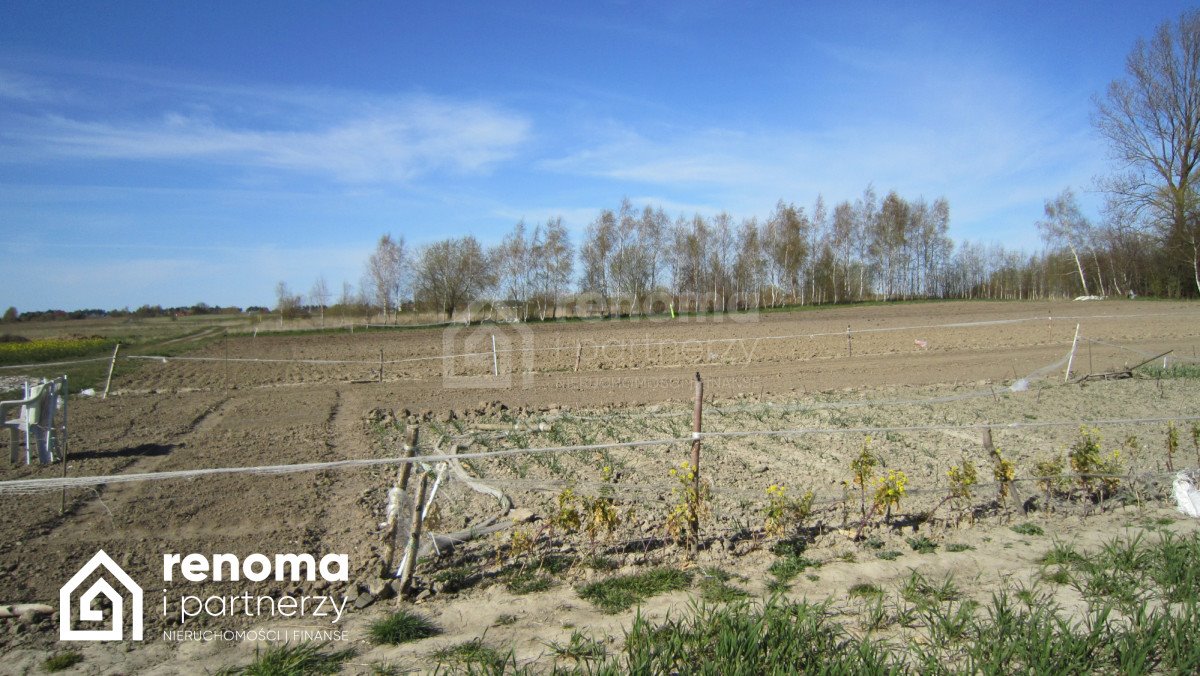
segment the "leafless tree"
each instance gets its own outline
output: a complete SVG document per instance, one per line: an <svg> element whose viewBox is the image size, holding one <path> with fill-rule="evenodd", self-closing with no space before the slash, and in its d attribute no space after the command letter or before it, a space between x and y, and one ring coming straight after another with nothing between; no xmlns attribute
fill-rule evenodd
<svg viewBox="0 0 1200 676"><path fill-rule="evenodd" d="M448 320L452 320L456 309L478 298L488 289L497 283L493 260L472 235L457 239L447 239L425 247L418 256L414 286L415 295L418 300L443 312Z"/></svg>
<svg viewBox="0 0 1200 676"><path fill-rule="evenodd" d="M743 221L738 231L737 244L738 248L734 265L735 297L740 301L744 296L746 300L743 306L748 308L751 294L755 300L754 308L759 308L761 301L761 291L764 281L764 271L765 267L758 223L754 218Z"/></svg>
<svg viewBox="0 0 1200 676"><path fill-rule="evenodd" d="M303 299L300 295L292 293L287 283L283 281L279 281L275 287L275 291L277 299L277 309L280 314L280 326L285 318L290 319L298 316L300 307Z"/></svg>
<svg viewBox="0 0 1200 676"><path fill-rule="evenodd" d="M324 276L320 276L313 284L309 296L311 302L318 307L320 318L321 326L325 327L325 309L328 304L330 297L330 292Z"/></svg>
<svg viewBox="0 0 1200 676"><path fill-rule="evenodd" d="M549 314L555 314L560 301L569 286L573 269L574 253L567 230L563 225L561 217L553 217L535 235L534 257L535 279L535 291L538 301L540 319L545 320Z"/></svg>
<svg viewBox="0 0 1200 676"><path fill-rule="evenodd" d="M389 233L380 238L375 250L368 259L367 274L376 301L383 311L385 323L391 309L399 307L399 296L405 280L406 253L403 236L393 239Z"/></svg>
<svg viewBox="0 0 1200 676"><path fill-rule="evenodd" d="M1193 283L1200 292L1200 203L1195 173L1200 157L1200 10L1186 10L1176 22L1163 22L1149 41L1138 39L1126 60L1126 78L1111 83L1105 96L1096 98L1095 125L1108 142L1119 173L1100 182L1110 199L1136 217L1147 211L1156 223L1167 246L1181 252L1190 265Z"/></svg>
<svg viewBox="0 0 1200 676"><path fill-rule="evenodd" d="M612 256L617 236L616 216L611 210L605 209L598 216L586 229L584 239L580 252L583 265L583 273L580 286L583 292L599 294L607 307L612 291L612 284L609 276Z"/></svg>
<svg viewBox="0 0 1200 676"><path fill-rule="evenodd" d="M515 225L513 230L502 242L496 251L496 265L500 280L501 292L508 298L517 302L520 308L520 320L527 320L529 304L535 290L537 270L535 266L538 246L536 233L532 236L527 235L524 220Z"/></svg>
<svg viewBox="0 0 1200 676"><path fill-rule="evenodd" d="M1048 244L1052 246L1064 246L1069 249L1075 261L1084 295L1089 295L1087 280L1080 257L1080 250L1087 250L1090 246L1092 228L1088 220L1082 213L1071 189L1067 187L1054 200L1047 200L1045 204L1045 218L1037 223L1037 227Z"/></svg>

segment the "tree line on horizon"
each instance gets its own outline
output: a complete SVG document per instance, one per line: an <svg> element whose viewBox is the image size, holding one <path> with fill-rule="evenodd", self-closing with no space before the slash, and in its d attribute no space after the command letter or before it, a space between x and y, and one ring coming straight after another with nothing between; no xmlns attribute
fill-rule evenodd
<svg viewBox="0 0 1200 676"><path fill-rule="evenodd" d="M1034 255L998 244L956 243L949 237L950 207L947 200L906 199L892 190L880 199L871 185L857 199L838 202L830 209L819 195L810 209L781 200L765 219L747 218L736 222L727 214L668 217L662 208L646 205L636 209L626 198L617 209L601 209L576 247L559 217L531 227L521 221L495 246L486 247L473 236L445 239L410 252L402 239L384 235L371 257L357 295L347 291L335 306L371 307L394 319L398 307L440 313L449 320L471 307L486 308L487 316L542 320L565 316L623 315L668 312L724 312L796 305L923 299L988 299L1021 300L1077 297L1082 295L1188 297L1196 293L1171 272L1169 251L1157 245L1152 234L1111 221L1095 227L1082 216L1069 189L1046 203L1046 218L1037 224L1049 247ZM289 304L302 307L299 295Z"/></svg>

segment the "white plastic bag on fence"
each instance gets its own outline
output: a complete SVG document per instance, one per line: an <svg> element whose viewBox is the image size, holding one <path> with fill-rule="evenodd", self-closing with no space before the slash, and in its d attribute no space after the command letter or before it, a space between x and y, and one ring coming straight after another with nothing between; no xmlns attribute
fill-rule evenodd
<svg viewBox="0 0 1200 676"><path fill-rule="evenodd" d="M1174 481L1174 494L1179 511L1194 518L1200 518L1200 492L1197 488L1195 479L1186 471L1178 472Z"/></svg>

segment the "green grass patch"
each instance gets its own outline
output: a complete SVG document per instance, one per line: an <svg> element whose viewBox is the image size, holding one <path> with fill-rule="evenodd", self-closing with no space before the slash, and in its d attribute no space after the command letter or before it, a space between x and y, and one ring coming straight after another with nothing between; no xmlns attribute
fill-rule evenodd
<svg viewBox="0 0 1200 676"><path fill-rule="evenodd" d="M520 595L543 592L551 589L558 585L557 581L550 576L535 569L516 571L509 575L505 585L510 592Z"/></svg>
<svg viewBox="0 0 1200 676"><path fill-rule="evenodd" d="M691 584L691 573L669 568L658 568L641 573L615 577L582 586L577 590L581 598L585 599L606 613L610 614L624 611L658 594L685 589Z"/></svg>
<svg viewBox="0 0 1200 676"><path fill-rule="evenodd" d="M918 572L914 570L901 586L899 591L902 598L911 603L918 606L936 605L959 599L961 596L961 592L953 580L952 575L947 577L939 583L935 583Z"/></svg>
<svg viewBox="0 0 1200 676"><path fill-rule="evenodd" d="M1068 569L1062 566L1058 566L1051 570L1044 571L1041 576L1042 580L1059 585L1065 585L1071 583L1071 578Z"/></svg>
<svg viewBox="0 0 1200 676"><path fill-rule="evenodd" d="M65 670L75 666L84 660L83 655L77 651L65 651L67 652L58 653L43 661L41 666L44 671L53 673Z"/></svg>
<svg viewBox="0 0 1200 676"><path fill-rule="evenodd" d="M451 665L463 667L470 673L475 673L477 669L481 670L485 673L502 673L510 663L515 667L515 658L511 652L506 656L477 638L457 645L435 651L430 656L440 665Z"/></svg>
<svg viewBox="0 0 1200 676"><path fill-rule="evenodd" d="M906 538L906 541L912 550L922 554L929 554L935 552L938 547L937 543L922 535L923 536Z"/></svg>
<svg viewBox="0 0 1200 676"><path fill-rule="evenodd" d="M441 584L443 592L453 592L462 590L470 587L481 579L474 568L467 566L456 566L439 571L433 575L433 579Z"/></svg>
<svg viewBox="0 0 1200 676"><path fill-rule="evenodd" d="M877 598L883 596L884 592L883 589L872 583L859 583L850 587L847 595L851 598Z"/></svg>
<svg viewBox="0 0 1200 676"><path fill-rule="evenodd" d="M406 610L400 610L371 623L368 630L368 634L373 643L395 645L427 638L439 634L440 630L429 620L423 616Z"/></svg>
<svg viewBox="0 0 1200 676"><path fill-rule="evenodd" d="M344 662L352 658L356 653L354 648L331 651L327 649L327 644L307 642L295 644L284 644L272 646L262 651L256 650L256 657L249 666L239 669L222 671L223 674L246 676L292 676L298 674L335 674L340 672Z"/></svg>
<svg viewBox="0 0 1200 676"><path fill-rule="evenodd" d="M1148 365L1140 367L1138 371L1148 376L1159 379L1200 379L1200 364L1180 364L1176 363L1164 368L1160 365Z"/></svg>
<svg viewBox="0 0 1200 676"><path fill-rule="evenodd" d="M778 559L772 563L767 571L781 583L788 583L801 573L810 568L815 568L820 567L820 563L804 557L798 556L785 556Z"/></svg>
<svg viewBox="0 0 1200 676"><path fill-rule="evenodd" d="M946 551L955 553L973 550L977 549L975 547L964 543L951 543L946 546Z"/></svg>
<svg viewBox="0 0 1200 676"><path fill-rule="evenodd" d="M1011 530L1021 535L1032 536L1041 536L1045 534L1044 529L1036 524L1029 522L1015 525L1011 527Z"/></svg>
<svg viewBox="0 0 1200 676"><path fill-rule="evenodd" d="M577 663L585 663L604 659L607 655L607 649L603 641L588 636L575 629L566 643L550 642L545 644L558 659L570 659Z"/></svg>
<svg viewBox="0 0 1200 676"><path fill-rule="evenodd" d="M887 550L876 553L876 557L879 559L891 561L895 560L903 554L901 552L894 550Z"/></svg>
<svg viewBox="0 0 1200 676"><path fill-rule="evenodd" d="M706 602L715 603L727 603L747 597L748 593L744 590L731 584L732 575L720 568L709 568L702 571L702 577L699 583L700 598Z"/></svg>

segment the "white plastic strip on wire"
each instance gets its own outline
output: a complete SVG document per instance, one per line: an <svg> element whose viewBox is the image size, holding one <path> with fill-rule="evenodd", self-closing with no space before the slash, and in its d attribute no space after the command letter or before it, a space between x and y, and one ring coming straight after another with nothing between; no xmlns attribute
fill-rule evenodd
<svg viewBox="0 0 1200 676"><path fill-rule="evenodd" d="M563 447L529 448L507 449L469 453L426 455L411 457L376 458L282 465L212 468L128 474L0 481L0 494L24 494L53 490L142 481L192 479L209 476L242 474L255 475L278 475L305 472L412 463L448 462L454 459L462 460L491 458L522 454L558 453L670 445L692 442L691 437L681 438L608 443Z"/></svg>

